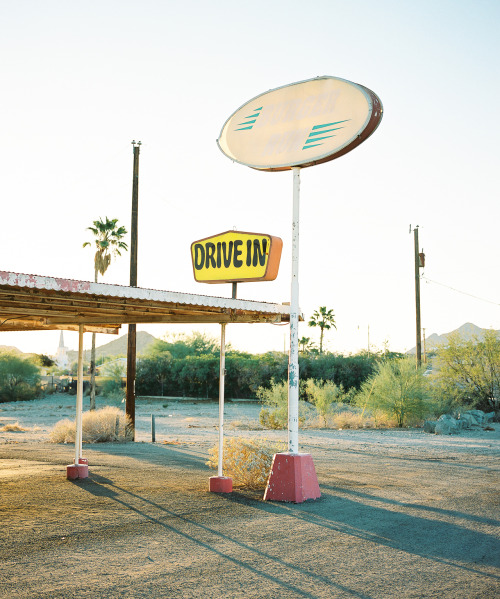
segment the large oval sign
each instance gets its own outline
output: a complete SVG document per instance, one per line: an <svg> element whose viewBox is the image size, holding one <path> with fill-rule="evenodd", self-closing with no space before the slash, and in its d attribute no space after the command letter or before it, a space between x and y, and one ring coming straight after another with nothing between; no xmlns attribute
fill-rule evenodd
<svg viewBox="0 0 500 599"><path fill-rule="evenodd" d="M363 86L338 78L325 76L292 84L269 91L249 101L231 115L224 125L217 143L224 154L235 161L256 169L270 171L288 170L294 167L306 167L332 160L352 150L370 136L380 123L383 110L381 101L375 93Z"/></svg>

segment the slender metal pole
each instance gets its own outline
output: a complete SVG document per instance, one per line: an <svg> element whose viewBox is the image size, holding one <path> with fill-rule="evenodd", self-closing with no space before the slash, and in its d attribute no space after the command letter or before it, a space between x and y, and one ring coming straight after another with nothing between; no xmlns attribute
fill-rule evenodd
<svg viewBox="0 0 500 599"><path fill-rule="evenodd" d="M155 415L153 414L151 414L151 429L152 443L154 443L156 442L155 425Z"/></svg>
<svg viewBox="0 0 500 599"><path fill-rule="evenodd" d="M224 398L225 376L225 331L226 323L222 323L221 328L220 362L219 397L219 440L218 463L218 476L223 477L223 434L224 412Z"/></svg>
<svg viewBox="0 0 500 599"><path fill-rule="evenodd" d="M300 189L300 168L293 167L293 207L292 230L292 270L291 293L290 332L290 344L288 378L288 452L298 454L298 410L299 388L298 343L299 308L299 284L298 280L299 260L299 211Z"/></svg>
<svg viewBox="0 0 500 599"><path fill-rule="evenodd" d="M421 324L420 301L420 271L419 273L420 265L419 249L418 230L418 225L414 230L414 250L415 272L415 289L416 311L416 356L417 366L420 367L422 359L421 340Z"/></svg>
<svg viewBox="0 0 500 599"><path fill-rule="evenodd" d="M138 245L138 195L139 173L139 158L141 142L137 142L133 141L133 175L132 198L131 232L130 255L130 287L137 287L137 267ZM136 367L136 324L129 324L128 329L127 368L126 399L126 414L131 420L133 435L135 441L135 389Z"/></svg>
<svg viewBox="0 0 500 599"><path fill-rule="evenodd" d="M82 455L82 421L83 399L83 325L79 324L79 338L78 361L77 390L76 413L75 447L75 463L77 466Z"/></svg>

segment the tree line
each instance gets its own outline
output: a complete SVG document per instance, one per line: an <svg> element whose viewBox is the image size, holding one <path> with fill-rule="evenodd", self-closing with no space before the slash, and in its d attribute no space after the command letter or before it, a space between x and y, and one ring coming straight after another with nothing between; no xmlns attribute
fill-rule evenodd
<svg viewBox="0 0 500 599"><path fill-rule="evenodd" d="M151 395L216 398L219 391L219 351L217 347L210 351L180 356L171 353L167 348L162 349L156 343L148 355L137 360L136 389L137 395ZM287 380L288 372L288 355L283 352L269 352L261 354L252 354L229 350L226 354L225 396L229 398L242 399L240 398L257 399L257 392L260 387L269 387L271 381L282 382ZM310 378L333 381L347 389L354 388L359 389L364 380L372 373L376 362L376 357L363 354L345 356L328 353L319 355L302 353L299 357L299 367L301 378Z"/></svg>
<svg viewBox="0 0 500 599"><path fill-rule="evenodd" d="M403 426L411 416L421 416L428 412L443 413L476 407L485 411L498 410L500 397L500 341L494 331L487 331L482 337L466 340L455 334L449 338L446 346L439 348L432 359L432 373L416 366L414 358L387 351L371 352L364 351L354 355L301 351L299 358L301 400L306 404L314 405L324 420L332 403L350 404L373 411L381 410L395 418L399 426ZM136 392L138 396L146 395L217 399L219 390L219 346L217 340L196 332L190 336L181 336L168 340L157 340L137 362ZM228 399L258 399L271 407L270 418L275 409L274 420L286 407L286 389L288 357L284 352L271 352L256 354L234 351L229 346L226 356L225 394ZM41 394L40 367L56 372L56 367L47 356L41 355L29 358L10 353L0 353L0 402L33 399ZM101 393L121 393L123 365L113 359L107 368L104 364L103 373L108 379Z"/></svg>

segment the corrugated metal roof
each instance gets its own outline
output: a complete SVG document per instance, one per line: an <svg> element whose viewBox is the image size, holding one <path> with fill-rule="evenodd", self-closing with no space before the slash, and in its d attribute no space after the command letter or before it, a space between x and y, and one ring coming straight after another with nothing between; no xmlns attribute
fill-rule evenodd
<svg viewBox="0 0 500 599"><path fill-rule="evenodd" d="M36 275L0 271L0 330L24 330L28 329L67 328L72 329L79 324L88 324L87 330L98 328L118 328L120 324L135 323L179 322L192 323L225 322L280 322L289 320L290 306L271 303L168 291L138 288Z"/></svg>

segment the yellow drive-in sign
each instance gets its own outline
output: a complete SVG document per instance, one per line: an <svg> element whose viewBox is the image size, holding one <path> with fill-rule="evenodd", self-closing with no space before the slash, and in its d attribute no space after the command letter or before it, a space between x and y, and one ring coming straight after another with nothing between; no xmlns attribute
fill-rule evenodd
<svg viewBox="0 0 500 599"><path fill-rule="evenodd" d="M263 234L234 231L228 231L192 243L191 248L192 261L195 280L199 282L210 283L240 282L249 281L268 281L273 280L277 277L283 242L279 237Z"/></svg>

